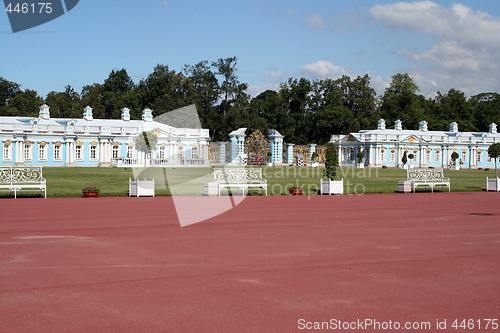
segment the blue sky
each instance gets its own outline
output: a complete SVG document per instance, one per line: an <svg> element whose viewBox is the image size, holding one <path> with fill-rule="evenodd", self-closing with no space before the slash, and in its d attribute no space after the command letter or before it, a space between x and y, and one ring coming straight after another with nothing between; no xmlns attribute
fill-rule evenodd
<svg viewBox="0 0 500 333"><path fill-rule="evenodd" d="M372 79L371 84L379 94L383 93L395 73L409 72L425 96L434 96L437 91L446 92L451 88L460 89L470 96L481 92L500 91L500 1L492 0L436 1L342 1L330 0L284 1L245 0L233 1L145 0L141 1L123 0L80 0L79 4L68 13L46 24L18 33L12 34L6 12L0 13L0 77L22 84L22 88L35 90L43 97L52 90L61 91L69 84L80 92L83 85L104 82L111 70L125 68L136 83L147 76L157 64L168 65L170 69L181 71L184 64L192 65L203 60L214 61L220 58L237 56L239 81L249 83L249 93L255 95L267 89L276 89L290 77L306 77L310 79L336 78L345 74L354 77L368 73Z"/></svg>

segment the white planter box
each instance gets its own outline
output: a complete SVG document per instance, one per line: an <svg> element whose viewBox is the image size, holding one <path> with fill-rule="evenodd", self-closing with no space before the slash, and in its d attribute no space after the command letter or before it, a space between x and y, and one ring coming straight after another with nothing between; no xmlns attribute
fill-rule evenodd
<svg viewBox="0 0 500 333"><path fill-rule="evenodd" d="M411 192L411 182L407 181L398 181L398 192L403 193L407 193Z"/></svg>
<svg viewBox="0 0 500 333"><path fill-rule="evenodd" d="M154 179L152 180L140 180L132 181L129 177L129 196L133 196L137 197L142 196L155 196L155 192Z"/></svg>
<svg viewBox="0 0 500 333"><path fill-rule="evenodd" d="M319 162L312 162L311 165L311 167L319 167Z"/></svg>
<svg viewBox="0 0 500 333"><path fill-rule="evenodd" d="M358 163L357 166L357 168L364 168L364 163Z"/></svg>
<svg viewBox="0 0 500 333"><path fill-rule="evenodd" d="M334 194L343 194L344 190L343 185L343 179L339 181L332 181L328 180L328 179L324 181L321 179L321 194L329 194L327 195Z"/></svg>
<svg viewBox="0 0 500 333"><path fill-rule="evenodd" d="M500 190L500 178L488 178L487 176L487 191L495 191L499 192Z"/></svg>
<svg viewBox="0 0 500 333"><path fill-rule="evenodd" d="M452 166L452 170L460 170L460 166L457 162L456 164Z"/></svg>
<svg viewBox="0 0 500 333"><path fill-rule="evenodd" d="M267 167L268 165L269 167L273 166L273 163L269 163L271 162L267 163Z"/></svg>
<svg viewBox="0 0 500 333"><path fill-rule="evenodd" d="M204 185L204 190L203 195L206 196L217 196L218 194L217 184L214 182L205 182Z"/></svg>

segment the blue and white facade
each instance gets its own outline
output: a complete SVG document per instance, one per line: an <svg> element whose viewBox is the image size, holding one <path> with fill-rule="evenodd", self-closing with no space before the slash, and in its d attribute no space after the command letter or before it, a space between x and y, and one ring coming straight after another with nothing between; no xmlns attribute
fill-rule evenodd
<svg viewBox="0 0 500 333"><path fill-rule="evenodd" d="M0 164L5 165L68 166L123 166L144 165L145 160L148 165L168 166L189 165L209 165L209 133L208 129L177 128L155 121L151 109L143 110L142 120L130 120L130 111L126 108L122 109L121 119L93 119L92 108L88 106L84 109L82 119L50 118L50 107L44 104L40 108L39 117L0 117ZM158 137L157 149L152 156L147 156L134 148L134 138L144 131L153 131Z"/></svg>
<svg viewBox="0 0 500 333"><path fill-rule="evenodd" d="M489 132L459 132L457 122L451 123L449 131L428 131L428 123L424 121L420 122L418 130L402 130L402 121L396 120L394 129L386 129L385 121L380 119L376 130L363 130L358 133L351 133L347 135L332 135L330 141L336 144L339 154L339 160L342 165L356 165L356 154L360 151L364 153L364 165L370 167L401 167L404 152L415 155L412 160L408 159L408 164L418 167L435 167L446 168L451 166L451 154L456 151L459 155L457 162L463 168L494 167L494 160L488 156L487 151L491 144L500 142L500 135L497 131L497 125L493 123L490 125Z"/></svg>

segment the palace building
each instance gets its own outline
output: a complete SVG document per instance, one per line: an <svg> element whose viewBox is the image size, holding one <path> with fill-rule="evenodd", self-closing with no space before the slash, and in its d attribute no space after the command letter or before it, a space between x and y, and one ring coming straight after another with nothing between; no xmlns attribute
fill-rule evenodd
<svg viewBox="0 0 500 333"><path fill-rule="evenodd" d="M449 131L428 131L428 122L420 121L418 130L403 130L401 120L396 120L394 129L387 129L385 120L379 119L377 130L363 130L358 133L351 133L347 135L332 135L330 142L336 143L339 153L339 162L343 165L356 165L356 155L361 151L364 155L363 166L374 167L395 167L402 166L402 158L405 151L415 156L412 160L408 159L409 164L418 167L438 167L445 168L451 166L451 156L453 152L457 152L459 156L457 163L462 168L494 167L494 160L488 156L487 150L491 144L500 142L500 135L497 131L497 127L495 123L490 124L489 132L459 132L457 122L450 123Z"/></svg>
<svg viewBox="0 0 500 333"><path fill-rule="evenodd" d="M209 165L209 129L191 128L179 128L155 121L151 109L143 109L142 120L130 120L130 110L126 108L122 109L121 119L93 119L92 108L88 106L84 109L82 119L50 118L49 106L45 105L40 106L39 117L0 117L0 164L5 165L68 166L144 166L144 161L151 166ZM150 157L134 149L134 138L144 131L153 131L158 137L157 149Z"/></svg>

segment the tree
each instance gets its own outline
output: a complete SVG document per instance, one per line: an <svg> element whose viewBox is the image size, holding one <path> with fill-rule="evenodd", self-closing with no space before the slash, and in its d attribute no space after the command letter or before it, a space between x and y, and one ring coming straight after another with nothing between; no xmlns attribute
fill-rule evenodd
<svg viewBox="0 0 500 333"><path fill-rule="evenodd" d="M81 99L81 107L90 106L93 108L93 117L97 119L101 119L106 118L105 108L104 104L103 93L103 88L101 84L95 83L91 85L87 85L82 88ZM131 115L131 119L140 119L136 117L135 118ZM128 106L129 108L132 106Z"/></svg>
<svg viewBox="0 0 500 333"><path fill-rule="evenodd" d="M2 77L0 77L0 116L3 115L7 115L7 107L10 100L15 94L19 91L20 85L16 83L8 81Z"/></svg>
<svg viewBox="0 0 500 333"><path fill-rule="evenodd" d="M137 150L145 154L144 163L144 180L146 180L146 165L147 167L146 160L147 154L151 154L152 152L156 150L156 146L158 141L158 137L156 135L153 131L144 131L134 139L134 143Z"/></svg>
<svg viewBox="0 0 500 333"><path fill-rule="evenodd" d="M359 151L356 156L358 161L358 163L362 163L364 158L364 153L360 151Z"/></svg>
<svg viewBox="0 0 500 333"><path fill-rule="evenodd" d="M40 97L37 92L32 90L27 89L24 91L20 90L15 93L9 100L7 110L7 116L14 116L37 117L39 113L39 108L44 102L43 98Z"/></svg>
<svg viewBox="0 0 500 333"><path fill-rule="evenodd" d="M327 146L325 154L325 176L331 180L333 180L336 178L338 171L338 166L339 164L337 150L336 146L332 143L328 143Z"/></svg>
<svg viewBox="0 0 500 333"><path fill-rule="evenodd" d="M402 158L402 161L403 165L407 165L406 164L408 161L407 153L405 150Z"/></svg>
<svg viewBox="0 0 500 333"><path fill-rule="evenodd" d="M474 119L477 130L485 132L489 130L489 125L492 123L500 124L500 94L496 93L484 93L477 95L470 98L469 102L473 110Z"/></svg>
<svg viewBox="0 0 500 333"><path fill-rule="evenodd" d="M407 73L403 74L398 73L392 77L392 81L390 85L386 90L382 98L382 102L380 108L380 113L382 118L392 121L398 119L402 120L407 128L417 128L418 124L424 117L424 109L422 104L426 99L421 96L417 95L419 89L412 79Z"/></svg>
<svg viewBox="0 0 500 333"><path fill-rule="evenodd" d="M497 169L497 161L500 156L500 143L495 143L491 145L490 146L488 149L488 155L493 158L494 158L495 162L495 177L498 178ZM497 186L498 188L498 183Z"/></svg>
<svg viewBox="0 0 500 333"><path fill-rule="evenodd" d="M69 85L67 85L64 92L58 92L52 91L46 96L45 103L49 105L51 114L53 117L64 118L76 118L81 116L81 111L82 109L80 95Z"/></svg>
<svg viewBox="0 0 500 333"><path fill-rule="evenodd" d="M196 103L198 107L196 108L199 110L202 126L207 126L210 122L210 113L213 109L219 95L219 87L217 79L214 72L211 69L207 61L202 61L192 66L190 65L185 65L183 70L186 76L191 80L193 85Z"/></svg>
<svg viewBox="0 0 500 333"><path fill-rule="evenodd" d="M216 70L216 74L222 76L222 81L219 88L220 94L223 98L222 105L223 117L225 118L228 107L228 101L236 92L239 84L236 72L237 57L232 57L228 58L220 58L216 61L211 64Z"/></svg>
<svg viewBox="0 0 500 333"><path fill-rule="evenodd" d="M138 107L135 105L130 105L134 98L134 91L135 85L125 69L122 69L117 71L112 70L102 86L102 97L105 110L105 117L109 119L115 119L120 117L122 107Z"/></svg>
<svg viewBox="0 0 500 333"><path fill-rule="evenodd" d="M150 73L146 79L141 80L137 88L137 92L140 102L142 108L150 108L154 110L156 114L160 114L189 105L196 103L195 95L195 91L192 80L187 78L180 72L174 70L170 70L168 66L158 64L154 69L152 73Z"/></svg>
<svg viewBox="0 0 500 333"><path fill-rule="evenodd" d="M459 154L455 151L451 154L451 157L453 165L457 164L456 163L456 161L459 157Z"/></svg>
<svg viewBox="0 0 500 333"><path fill-rule="evenodd" d="M304 78L300 78L299 80L290 78L287 83L281 85L279 93L286 107L287 112L290 118L290 123L288 129L288 133L282 133L292 142L299 144L304 144L308 143L308 128L312 125L311 121L312 117L310 110L310 95L312 91L312 85L310 81Z"/></svg>

